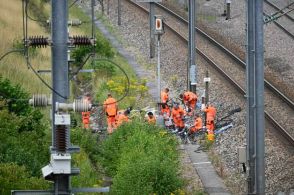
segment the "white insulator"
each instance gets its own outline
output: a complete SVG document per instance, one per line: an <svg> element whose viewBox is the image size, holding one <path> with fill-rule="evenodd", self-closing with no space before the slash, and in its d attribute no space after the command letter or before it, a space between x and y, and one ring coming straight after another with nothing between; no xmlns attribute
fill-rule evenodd
<svg viewBox="0 0 294 195"><path fill-rule="evenodd" d="M43 94L36 94L32 96L34 97L33 98L29 100L29 104L35 107L43 107L48 106L51 102L50 98L47 98L47 96Z"/></svg>
<svg viewBox="0 0 294 195"><path fill-rule="evenodd" d="M90 111L91 107L91 104L89 102L82 100L75 100L73 104L73 108L74 112L85 112Z"/></svg>

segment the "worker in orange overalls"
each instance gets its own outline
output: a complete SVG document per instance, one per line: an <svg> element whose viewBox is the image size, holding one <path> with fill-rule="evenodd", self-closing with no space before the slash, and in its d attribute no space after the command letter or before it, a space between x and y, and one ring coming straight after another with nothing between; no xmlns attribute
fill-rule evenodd
<svg viewBox="0 0 294 195"><path fill-rule="evenodd" d="M173 108L172 111L171 115L173 119L174 124L176 129L178 129L178 131L181 131L184 127L184 123L183 118L185 114L185 111L180 107L178 103L175 103Z"/></svg>
<svg viewBox="0 0 294 195"><path fill-rule="evenodd" d="M152 112L148 112L147 115L148 115L147 120L149 124L155 125L156 123L156 119Z"/></svg>
<svg viewBox="0 0 294 195"><path fill-rule="evenodd" d="M207 130L214 131L215 127L214 121L216 116L216 108L211 105L209 105L202 111L206 112L206 126Z"/></svg>
<svg viewBox="0 0 294 195"><path fill-rule="evenodd" d="M192 134L200 130L200 128L201 130L203 126L202 121L202 117L201 119L200 115L196 114L195 116L195 120L193 125L190 130L191 135Z"/></svg>
<svg viewBox="0 0 294 195"><path fill-rule="evenodd" d="M104 101L103 106L103 110L105 111L107 118L107 123L108 125L107 130L109 134L113 133L113 129L116 128L115 120L116 118L118 108L117 103L117 101L113 98L111 94L109 92L107 99Z"/></svg>
<svg viewBox="0 0 294 195"><path fill-rule="evenodd" d="M130 121L129 120L128 115L128 111L126 110L122 110L118 111L118 113L116 119L116 128L120 126L122 123Z"/></svg>
<svg viewBox="0 0 294 195"><path fill-rule="evenodd" d="M169 93L168 95L169 91L169 88L165 88L161 93L161 103L167 103L169 100Z"/></svg>
<svg viewBox="0 0 294 195"><path fill-rule="evenodd" d="M188 106L191 110L193 112L195 108L197 102L197 98L198 99L196 94L192 92L188 91L185 92L181 94L180 93L180 98L183 100L184 104Z"/></svg>
<svg viewBox="0 0 294 195"><path fill-rule="evenodd" d="M82 116L83 128L88 129L89 129L90 125L89 127L90 121L90 111L86 112L82 112ZM83 101L87 103L91 103L91 98L90 93L87 93L83 100Z"/></svg>
<svg viewBox="0 0 294 195"><path fill-rule="evenodd" d="M167 104L162 104L162 107L161 112L164 118L169 118L170 116L170 109Z"/></svg>

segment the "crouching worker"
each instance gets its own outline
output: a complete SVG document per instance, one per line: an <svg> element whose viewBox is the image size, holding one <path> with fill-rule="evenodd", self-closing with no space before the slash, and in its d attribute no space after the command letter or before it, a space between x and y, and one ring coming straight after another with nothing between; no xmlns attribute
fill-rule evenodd
<svg viewBox="0 0 294 195"><path fill-rule="evenodd" d="M148 115L147 120L149 124L155 125L156 123L156 119L152 112L148 112L147 115Z"/></svg>
<svg viewBox="0 0 294 195"><path fill-rule="evenodd" d="M120 111L119 111L117 115L116 122L116 128L118 128L122 123L130 121L129 120L128 116L129 112L130 111L126 110L124 112L124 110Z"/></svg>
<svg viewBox="0 0 294 195"><path fill-rule="evenodd" d="M114 99L110 93L109 92L107 99L104 101L103 108L106 114L107 118L107 122L108 126L107 128L108 134L114 133L113 132L114 128L116 128L116 117L118 108L116 100Z"/></svg>
<svg viewBox="0 0 294 195"><path fill-rule="evenodd" d="M175 132L181 132L185 125L184 124L183 118L185 114L185 111L178 105L180 104L175 103L173 108L172 111L171 117L172 115L173 120L176 130Z"/></svg>
<svg viewBox="0 0 294 195"><path fill-rule="evenodd" d="M193 125L190 129L190 132L188 133L193 134L201 130L203 126L202 122L202 118L197 114L195 116L195 120Z"/></svg>

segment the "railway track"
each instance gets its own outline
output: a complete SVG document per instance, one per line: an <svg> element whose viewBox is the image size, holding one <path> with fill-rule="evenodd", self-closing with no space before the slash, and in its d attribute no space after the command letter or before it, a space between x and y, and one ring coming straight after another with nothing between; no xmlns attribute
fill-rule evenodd
<svg viewBox="0 0 294 195"><path fill-rule="evenodd" d="M276 25L291 38L294 39L294 18L287 13L291 11L291 9L286 9L285 11L281 11L284 15L276 20L271 21ZM267 18L268 17L272 14L277 12L281 10L277 5L272 2L268 0L264 0L264 14ZM293 8L294 7L294 3L292 3Z"/></svg>
<svg viewBox="0 0 294 195"><path fill-rule="evenodd" d="M215 69L227 80L243 95L245 95L245 70L246 64L239 58L233 53L224 47L215 40L200 29L196 28L196 30L201 37L200 39L198 35L198 48L196 48L197 53L203 58ZM282 120L283 125L291 122L290 121L294 115L294 102L276 88L269 82L265 79L265 85L267 89L265 99L266 108L265 115L266 119L294 146L294 129L288 128L283 127L275 118L279 118L276 114L278 109L285 111L283 116L287 116L285 120ZM183 27L174 27L168 23L170 23L170 17L166 23L166 27L179 37L183 41L186 43L188 42L187 37L187 33L184 32ZM158 8L165 12L169 14L177 20L183 23L187 26L187 21L172 11L160 4L156 4ZM149 11L144 7L132 1L128 0L132 4L141 9L146 13ZM220 57L220 55L226 55L226 58ZM227 64L227 67L222 65ZM238 74L238 77L234 76ZM221 61L217 59L222 59ZM213 53L213 56L210 54ZM187 27L184 29L188 29ZM274 112L274 116L272 116Z"/></svg>

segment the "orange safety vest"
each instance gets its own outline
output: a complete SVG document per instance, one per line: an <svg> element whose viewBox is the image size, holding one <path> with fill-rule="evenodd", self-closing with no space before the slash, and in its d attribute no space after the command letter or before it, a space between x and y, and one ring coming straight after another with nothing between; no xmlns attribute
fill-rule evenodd
<svg viewBox="0 0 294 195"><path fill-rule="evenodd" d="M197 102L197 95L195 93L188 91L187 93L186 91L183 95L183 98L184 102L189 102L193 101Z"/></svg>
<svg viewBox="0 0 294 195"><path fill-rule="evenodd" d="M216 111L215 107L209 106L208 107L204 109L204 112L208 113L207 114L207 120L214 120L216 116Z"/></svg>
<svg viewBox="0 0 294 195"><path fill-rule="evenodd" d="M177 109L173 108L172 111L172 116L175 126L180 127L184 127L184 121L182 119L183 115L184 117L185 111L180 107Z"/></svg>
<svg viewBox="0 0 294 195"><path fill-rule="evenodd" d="M111 97L107 98L104 102L104 108L107 115L107 116L112 117L116 116L117 110L117 104L115 99Z"/></svg>
<svg viewBox="0 0 294 195"><path fill-rule="evenodd" d="M161 94L161 103L167 103L168 100L169 98L168 92L167 94L165 91L162 91Z"/></svg>
<svg viewBox="0 0 294 195"><path fill-rule="evenodd" d="M164 116L165 113L166 117L168 117L170 116L170 110L168 106L164 107L166 108L161 108L161 112Z"/></svg>
<svg viewBox="0 0 294 195"><path fill-rule="evenodd" d="M194 132L198 131L203 128L201 127L203 126L201 117L197 117L195 120L194 125L195 126L191 129L193 133Z"/></svg>
<svg viewBox="0 0 294 195"><path fill-rule="evenodd" d="M150 118L148 115L148 123L151 124L156 124L156 118L154 116Z"/></svg>
<svg viewBox="0 0 294 195"><path fill-rule="evenodd" d="M116 123L117 127L119 126L124 122L128 122L128 117L123 114L119 114L117 117L117 119Z"/></svg>

